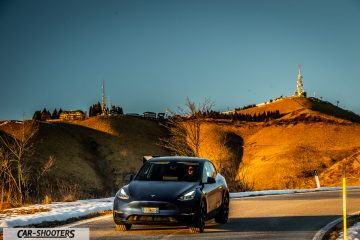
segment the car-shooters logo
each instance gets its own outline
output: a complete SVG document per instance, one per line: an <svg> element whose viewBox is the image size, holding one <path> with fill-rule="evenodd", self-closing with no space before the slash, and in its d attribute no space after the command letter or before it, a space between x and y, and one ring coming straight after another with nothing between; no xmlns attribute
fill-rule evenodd
<svg viewBox="0 0 360 240"><path fill-rule="evenodd" d="M36 239L43 239L47 240L59 239L83 240L89 239L89 228L3 228L4 234L3 236L5 240Z"/></svg>

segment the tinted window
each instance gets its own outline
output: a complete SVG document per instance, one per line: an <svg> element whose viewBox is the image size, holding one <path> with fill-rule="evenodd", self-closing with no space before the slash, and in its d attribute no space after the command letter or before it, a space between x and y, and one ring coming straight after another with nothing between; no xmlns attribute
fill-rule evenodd
<svg viewBox="0 0 360 240"><path fill-rule="evenodd" d="M205 183L207 182L207 178L210 177L215 177L216 175L216 171L214 167L210 162L206 162L204 165L203 173L202 178L202 182Z"/></svg>
<svg viewBox="0 0 360 240"><path fill-rule="evenodd" d="M209 166L211 172L210 173L212 177L216 177L216 170L214 166L211 162L208 162Z"/></svg>
<svg viewBox="0 0 360 240"><path fill-rule="evenodd" d="M193 182L198 181L199 177L199 162L184 162L178 161L180 162L170 161L156 161L152 162L146 162L139 172L135 178L135 180L146 181L188 181Z"/></svg>

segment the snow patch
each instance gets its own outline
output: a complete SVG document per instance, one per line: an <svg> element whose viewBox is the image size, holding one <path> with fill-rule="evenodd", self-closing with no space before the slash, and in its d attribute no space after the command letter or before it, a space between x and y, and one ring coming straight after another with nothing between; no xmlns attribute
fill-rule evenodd
<svg viewBox="0 0 360 240"><path fill-rule="evenodd" d="M40 212L32 214L0 214L0 228L8 227L25 226L29 225L36 224L47 221L63 221L75 217L80 217L84 216L101 211L111 210L113 205L113 198L106 198L102 199L80 200L79 201L66 203L55 203L44 205L35 205L37 206L18 208L21 209L27 209L36 207L40 207L49 209L49 212Z"/></svg>
<svg viewBox="0 0 360 240"><path fill-rule="evenodd" d="M0 126L1 126L5 125L9 123L9 121L5 121L1 123L0 122Z"/></svg>

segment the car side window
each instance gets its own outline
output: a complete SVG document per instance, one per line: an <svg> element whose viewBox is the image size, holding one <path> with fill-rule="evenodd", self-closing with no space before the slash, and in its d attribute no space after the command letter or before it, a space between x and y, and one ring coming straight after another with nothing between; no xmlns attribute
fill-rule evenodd
<svg viewBox="0 0 360 240"><path fill-rule="evenodd" d="M215 177L216 175L216 171L214 167L211 163L207 162L204 163L203 173L202 182L205 183L207 182L207 178L210 177Z"/></svg>
<svg viewBox="0 0 360 240"><path fill-rule="evenodd" d="M209 175L208 176L209 172L209 167L207 162L205 162L204 165L203 169L202 182L205 183L207 182L207 178Z"/></svg>
<svg viewBox="0 0 360 240"><path fill-rule="evenodd" d="M213 164L212 163L208 163L209 165L210 171L211 173L211 177L214 177L215 179L216 175L216 170Z"/></svg>

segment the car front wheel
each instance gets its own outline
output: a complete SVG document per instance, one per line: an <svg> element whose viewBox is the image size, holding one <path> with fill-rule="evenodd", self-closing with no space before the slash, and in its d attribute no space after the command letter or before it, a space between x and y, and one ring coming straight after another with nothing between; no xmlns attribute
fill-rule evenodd
<svg viewBox="0 0 360 240"><path fill-rule="evenodd" d="M206 211L206 206L204 201L201 201L199 208L199 210L195 217L195 221L193 226L190 226L190 232L195 233L201 233L203 232L205 227Z"/></svg>

